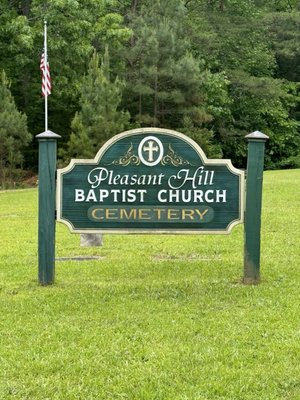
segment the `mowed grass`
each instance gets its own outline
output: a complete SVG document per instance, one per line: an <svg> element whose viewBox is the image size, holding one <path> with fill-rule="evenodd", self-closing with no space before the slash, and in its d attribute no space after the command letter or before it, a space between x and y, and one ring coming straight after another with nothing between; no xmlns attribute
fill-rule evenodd
<svg viewBox="0 0 300 400"><path fill-rule="evenodd" d="M95 261L56 261L56 282L54 286L40 287L37 282L37 190L31 190L0 192L0 399L85 399L190 400L229 399L300 400L300 170L265 172L264 177L261 268L262 284L254 286L241 285L243 266L243 228L240 224L229 236L105 235L103 248L80 248L78 235L70 234L65 226L57 224L56 256L61 257L91 255L104 257Z"/></svg>

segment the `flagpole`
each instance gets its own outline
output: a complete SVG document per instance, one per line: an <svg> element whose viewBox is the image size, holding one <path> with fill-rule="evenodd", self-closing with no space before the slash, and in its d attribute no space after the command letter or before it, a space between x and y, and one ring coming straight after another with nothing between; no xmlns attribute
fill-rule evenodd
<svg viewBox="0 0 300 400"><path fill-rule="evenodd" d="M51 94L51 79L47 56L47 22L44 20L44 49L40 63L40 68L42 72L42 94L45 98L45 131L36 136L39 141L39 198L38 237L38 277L40 285L48 285L54 283L55 273L55 230L56 190L56 175L57 153L57 139L61 137L48 129L48 95Z"/></svg>
<svg viewBox="0 0 300 400"><path fill-rule="evenodd" d="M45 66L49 65L48 64L47 53L47 21L44 21L44 54ZM45 132L49 131L48 130L48 93L47 89L44 98L45 96Z"/></svg>

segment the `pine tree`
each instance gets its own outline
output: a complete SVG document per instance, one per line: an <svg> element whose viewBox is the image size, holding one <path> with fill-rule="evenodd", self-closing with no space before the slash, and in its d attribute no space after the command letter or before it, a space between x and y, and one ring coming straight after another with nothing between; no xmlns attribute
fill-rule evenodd
<svg viewBox="0 0 300 400"><path fill-rule="evenodd" d="M72 156L88 158L93 157L101 146L112 136L123 131L128 122L129 114L118 109L121 101L123 84L117 77L112 81L110 75L109 53L107 47L99 68L99 56L95 51L90 62L87 76L85 77L82 85L80 103L81 109L76 114L72 122L72 133L68 145L68 154Z"/></svg>
<svg viewBox="0 0 300 400"><path fill-rule="evenodd" d="M131 27L134 33L130 48L127 55L128 65L127 88L129 96L137 106L135 112L137 121L143 125L166 126L171 114L175 115L175 111L180 103L184 101L184 95L177 78L180 74L181 60L187 56L188 42L184 36L182 23L185 11L182 3L175 0L155 0L149 4L141 7L140 13L132 18Z"/></svg>
<svg viewBox="0 0 300 400"><path fill-rule="evenodd" d="M225 77L217 74L213 77L209 76L204 61L195 57L191 51L191 44L185 30L187 26L186 8L181 0L154 0L145 6L141 6L139 14L133 15L130 26L134 33L127 56L128 65L127 84L127 98L131 99L130 110L136 121L142 125L163 126L178 129L184 125L187 116L192 126L198 127L211 121L214 117L207 94L212 90L207 86L215 85L214 81L218 81L219 86L223 92ZM222 107L217 98L218 108Z"/></svg>
<svg viewBox="0 0 300 400"><path fill-rule="evenodd" d="M9 88L9 82L3 69L0 79L0 177L3 185L5 184L7 172L9 173L9 178L11 178L12 170L22 164L23 156L22 152L24 147L28 145L31 139L31 135L28 133L27 124L27 119L26 115L18 111L13 97Z"/></svg>

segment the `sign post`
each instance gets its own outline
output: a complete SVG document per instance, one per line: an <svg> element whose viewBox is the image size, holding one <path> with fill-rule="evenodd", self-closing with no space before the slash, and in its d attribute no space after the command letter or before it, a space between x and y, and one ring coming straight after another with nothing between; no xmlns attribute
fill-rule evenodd
<svg viewBox="0 0 300 400"><path fill-rule="evenodd" d="M260 253L261 231L261 217L262 195L263 172L265 143L268 138L268 136L258 131L256 131L246 136L248 143L247 175L246 184L246 205L245 216L244 239L244 273L243 282L247 284L254 284L260 282Z"/></svg>
<svg viewBox="0 0 300 400"><path fill-rule="evenodd" d="M36 136L39 141L39 203L38 240L38 277L40 285L46 285L54 283L55 269L55 190L56 186L55 177L56 173L57 145L57 140L60 136L48 130Z"/></svg>
<svg viewBox="0 0 300 400"><path fill-rule="evenodd" d="M60 136L48 130L36 136L39 141L39 175L38 274L39 284L46 285L54 283L55 273L55 211L57 211L57 220L67 225L72 232L88 234L101 233L144 233L229 234L234 226L245 221L244 236L244 275L243 282L249 284L260 283L260 238L264 149L267 136L257 131L246 136L248 143L248 152L246 194L246 209L244 213L244 172L233 167L230 160L217 160L207 159L201 148L193 140L178 132L155 128L140 128L119 134L110 139L98 152L94 159L84 160L72 160L66 168L58 170L56 184L56 163L57 141Z"/></svg>
<svg viewBox="0 0 300 400"><path fill-rule="evenodd" d="M50 131L46 131L36 136L39 141L39 171L38 276L40 285L54 284L55 270L55 211L57 211L57 220L67 225L71 232L84 234L107 233L130 233L229 234L234 226L245 221L244 238L244 283L258 283L260 279L260 237L264 149L267 136L258 131L247 135L248 149L246 200L246 209L244 213L244 172L233 167L230 160L207 159L201 148L192 140L179 132L155 128L141 128L118 134L105 143L92 160L72 160L66 168L58 170L56 184L56 163L57 141L60 136Z"/></svg>

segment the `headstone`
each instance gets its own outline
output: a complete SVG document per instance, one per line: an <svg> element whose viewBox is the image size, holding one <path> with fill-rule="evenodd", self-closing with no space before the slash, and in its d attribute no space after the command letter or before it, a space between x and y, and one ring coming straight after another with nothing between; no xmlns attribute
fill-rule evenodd
<svg viewBox="0 0 300 400"><path fill-rule="evenodd" d="M101 234L90 234L86 233L88 234L81 234L80 237L80 246L83 247L98 247L103 245L103 235Z"/></svg>

